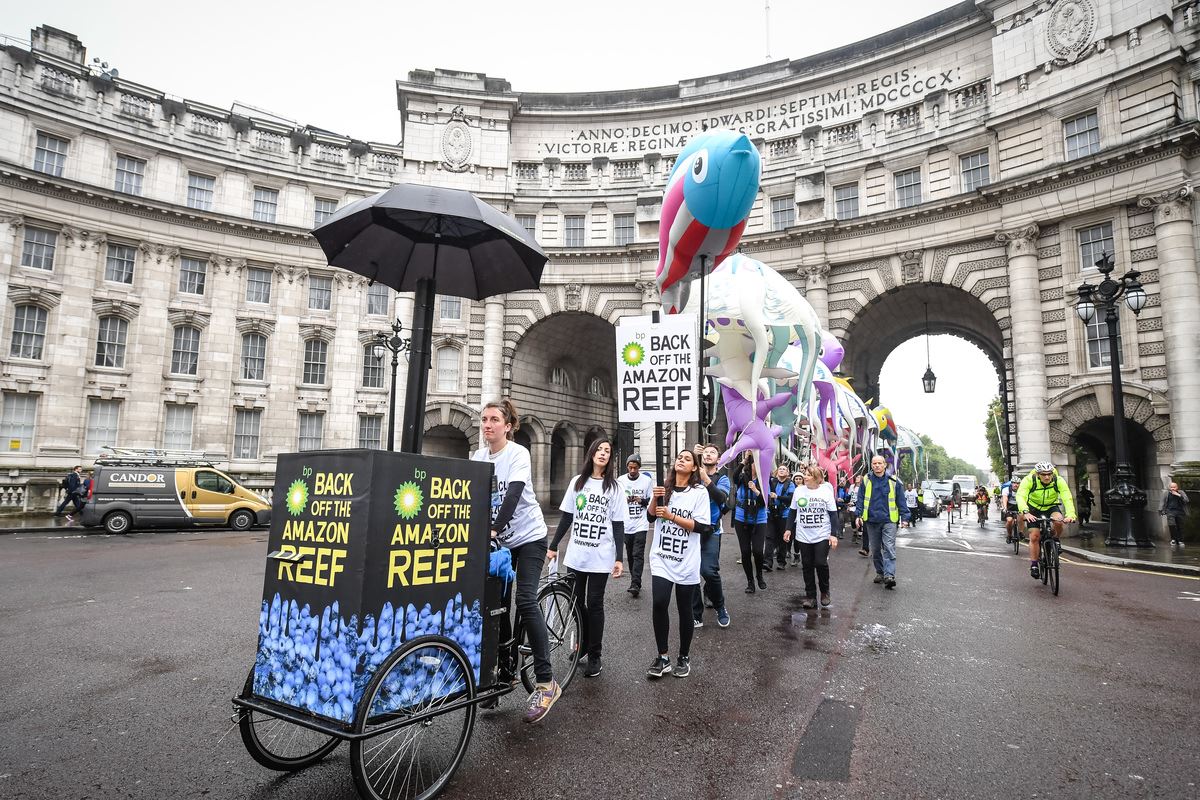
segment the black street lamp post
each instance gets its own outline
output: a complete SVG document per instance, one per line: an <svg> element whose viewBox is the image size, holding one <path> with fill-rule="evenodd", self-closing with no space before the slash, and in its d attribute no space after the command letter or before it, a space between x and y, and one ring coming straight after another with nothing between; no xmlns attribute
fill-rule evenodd
<svg viewBox="0 0 1200 800"><path fill-rule="evenodd" d="M372 352L375 358L382 361L386 351L392 352L391 365L391 381L389 397L388 450L394 451L394 447L396 412L396 388L399 356L402 351L407 355L411 347L411 338L403 340L400 336L403 329L401 321L397 318L391 325L392 333L380 332L376 333Z"/></svg>
<svg viewBox="0 0 1200 800"><path fill-rule="evenodd" d="M1076 311L1085 326L1093 320L1098 310L1103 310L1105 315L1113 392L1114 448L1115 464L1110 488L1105 494L1110 513L1110 523L1105 544L1111 546L1153 546L1147 538L1142 541L1135 540L1132 528L1132 508L1143 508L1147 501L1146 494L1135 486L1135 477L1128 459L1119 341L1119 308L1121 298L1135 315L1139 314L1147 300L1146 292L1138 280L1140 273L1132 269L1119 279L1113 279L1114 259L1112 254L1105 253L1095 264L1104 277L1097 287L1085 282L1079 286Z"/></svg>

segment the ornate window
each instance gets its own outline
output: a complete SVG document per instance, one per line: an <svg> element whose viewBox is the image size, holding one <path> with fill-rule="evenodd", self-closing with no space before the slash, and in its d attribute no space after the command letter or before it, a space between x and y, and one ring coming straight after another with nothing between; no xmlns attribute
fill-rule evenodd
<svg viewBox="0 0 1200 800"><path fill-rule="evenodd" d="M240 459L257 459L259 454L259 447L262 409L235 409L235 420L233 452L233 458Z"/></svg>
<svg viewBox="0 0 1200 800"><path fill-rule="evenodd" d="M173 450L191 450L193 446L193 423L195 406L191 405L167 404L164 423L163 444L164 449Z"/></svg>
<svg viewBox="0 0 1200 800"><path fill-rule="evenodd" d="M120 244L108 243L107 250L104 279L109 281L126 284L133 284L133 279L136 248Z"/></svg>
<svg viewBox="0 0 1200 800"><path fill-rule="evenodd" d="M242 362L241 376L243 380L264 381L266 377L265 372L265 367L267 343L267 337L260 333L248 333L242 336L241 358Z"/></svg>
<svg viewBox="0 0 1200 800"><path fill-rule="evenodd" d="M171 373L181 375L196 375L198 370L198 361L200 349L200 329L190 325L182 325L174 327L172 351Z"/></svg>
<svg viewBox="0 0 1200 800"><path fill-rule="evenodd" d="M364 388L384 388L384 360L375 356L374 352L375 342L364 344L362 360L362 383Z"/></svg>
<svg viewBox="0 0 1200 800"><path fill-rule="evenodd" d="M550 379L550 384L565 388L569 388L569 379L566 369L560 366L556 366L551 370Z"/></svg>
<svg viewBox="0 0 1200 800"><path fill-rule="evenodd" d="M325 341L318 339L307 339L304 344L304 355L302 383L312 385L324 385L326 381L326 374L328 345Z"/></svg>
<svg viewBox="0 0 1200 800"><path fill-rule="evenodd" d="M191 208L206 211L212 210L215 185L215 177L190 172L188 177L187 206Z"/></svg>
<svg viewBox="0 0 1200 800"><path fill-rule="evenodd" d="M604 387L602 379L598 376L593 376L588 380L587 390L587 394L597 397L604 397L605 395Z"/></svg>
<svg viewBox="0 0 1200 800"><path fill-rule="evenodd" d="M0 439L9 442L9 452L30 452L35 432L38 394L20 394L6 391L3 395L3 409L0 415ZM11 442L19 442L19 446L13 451Z"/></svg>
<svg viewBox="0 0 1200 800"><path fill-rule="evenodd" d="M438 349L436 360L437 382L437 392L458 392L460 387L460 366L461 354L458 348L451 346L445 346Z"/></svg>
<svg viewBox="0 0 1200 800"><path fill-rule="evenodd" d="M16 305L13 321L13 327L10 353L11 357L38 360L42 359L48 313L44 308L30 304Z"/></svg>
<svg viewBox="0 0 1200 800"><path fill-rule="evenodd" d="M118 154L116 165L114 185L115 191L134 195L142 195L143 181L146 164L145 160Z"/></svg>
<svg viewBox="0 0 1200 800"><path fill-rule="evenodd" d="M118 316L111 315L101 317L99 321L95 361L95 365L100 367L123 368L125 359L128 328L128 321Z"/></svg>
<svg viewBox="0 0 1200 800"><path fill-rule="evenodd" d="M205 293L206 272L207 266L206 262L196 258L188 257L180 257L180 270L179 291L183 293L201 295Z"/></svg>
<svg viewBox="0 0 1200 800"><path fill-rule="evenodd" d="M69 141L38 131L35 151L34 170L39 172L57 177L62 177L69 148Z"/></svg>

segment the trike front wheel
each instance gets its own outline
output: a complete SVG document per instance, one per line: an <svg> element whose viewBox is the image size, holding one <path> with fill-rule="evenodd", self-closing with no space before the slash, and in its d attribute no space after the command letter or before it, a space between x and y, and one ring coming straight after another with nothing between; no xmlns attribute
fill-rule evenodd
<svg viewBox="0 0 1200 800"><path fill-rule="evenodd" d="M245 747L254 760L268 769L285 772L295 771L316 763L335 750L341 742L340 739L249 708L240 708L238 719L239 730ZM253 684L254 674L253 668L245 681L242 697L250 696Z"/></svg>
<svg viewBox="0 0 1200 800"><path fill-rule="evenodd" d="M442 636L423 636L406 644L383 663L365 690L356 713L356 733L367 733L369 738L357 739L351 743L351 766L356 786L363 797L375 800L429 800L439 795L460 765L471 737L476 713L474 676L469 662L457 644Z"/></svg>
<svg viewBox="0 0 1200 800"><path fill-rule="evenodd" d="M582 617L571 590L559 582L543 588L539 595L538 601L547 625L549 637L549 657L553 670L553 676L564 691L575 676L578 663L581 657ZM521 680L526 690L531 693L537 688L532 654L525 652L524 645L529 644L527 635L522 649Z"/></svg>

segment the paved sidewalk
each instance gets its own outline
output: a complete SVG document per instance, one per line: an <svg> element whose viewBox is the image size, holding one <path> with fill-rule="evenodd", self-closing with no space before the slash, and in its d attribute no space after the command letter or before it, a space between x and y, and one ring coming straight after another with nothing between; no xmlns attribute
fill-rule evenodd
<svg viewBox="0 0 1200 800"><path fill-rule="evenodd" d="M67 529L77 532L94 531L99 529L88 529L81 525L79 514L74 515L72 520L68 521L65 516L61 517L56 517L50 514L28 515L6 517L0 517L0 535L15 533L50 532Z"/></svg>
<svg viewBox="0 0 1200 800"><path fill-rule="evenodd" d="M1106 547L1102 534L1098 533L1089 539L1076 537L1064 537L1063 550L1078 557L1097 562L1135 568L1200 576L1200 547L1194 544L1173 546L1168 543L1157 544L1153 547Z"/></svg>

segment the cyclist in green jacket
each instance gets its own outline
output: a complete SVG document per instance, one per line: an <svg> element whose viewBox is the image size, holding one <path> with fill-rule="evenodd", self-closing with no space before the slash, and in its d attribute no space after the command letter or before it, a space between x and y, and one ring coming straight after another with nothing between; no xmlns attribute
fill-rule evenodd
<svg viewBox="0 0 1200 800"><path fill-rule="evenodd" d="M1040 516L1049 516L1052 521L1052 535L1057 539L1061 537L1064 524L1075 521L1075 510L1073 498L1066 481L1057 472L1053 465L1047 462L1039 462L1021 482L1016 493L1016 502L1019 514L1019 526L1023 535L1027 532L1027 523L1036 522ZM1033 578L1040 578L1038 562L1040 531L1037 527L1028 529L1028 533L1031 562L1030 573Z"/></svg>

